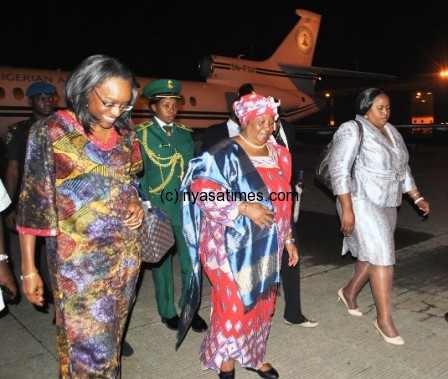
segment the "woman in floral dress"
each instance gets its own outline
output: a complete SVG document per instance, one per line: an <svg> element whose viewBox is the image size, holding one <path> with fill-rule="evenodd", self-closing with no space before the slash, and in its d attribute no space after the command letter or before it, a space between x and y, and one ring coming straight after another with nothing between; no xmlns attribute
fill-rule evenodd
<svg viewBox="0 0 448 379"><path fill-rule="evenodd" d="M22 276L24 293L30 302L38 306L43 305L43 283L35 265L35 236L47 237L46 246L56 310L57 342L61 378L115 378L119 373L120 344L129 309L135 297L135 288L140 266L140 244L137 229L141 224L143 216L140 202L132 186L137 174L142 168L140 150L130 118L130 112L137 96L137 84L134 76L122 63L111 57L96 55L84 60L72 73L66 85L65 94L68 109L58 112L33 126L29 135L23 185L19 203L19 217L18 228L22 250Z"/></svg>

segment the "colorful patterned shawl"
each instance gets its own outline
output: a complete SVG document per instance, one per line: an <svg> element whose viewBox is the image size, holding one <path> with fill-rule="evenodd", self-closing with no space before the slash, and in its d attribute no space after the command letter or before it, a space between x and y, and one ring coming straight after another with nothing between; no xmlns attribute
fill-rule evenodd
<svg viewBox="0 0 448 379"><path fill-rule="evenodd" d="M256 304L257 300L276 287L280 280L278 242L277 229L275 225L271 228L263 230L247 217L237 217L234 221L234 227L227 227L225 231L225 246L230 266L239 290L240 296L247 312ZM194 180L199 179L211 180L231 192L250 193L261 193L263 198L260 203L273 210L268 190L250 159L241 147L234 141L227 139L216 145L209 151L191 160L181 187L181 194L190 192L190 186ZM201 263L199 257L201 210L192 202L184 201L181 215L183 230L189 250L193 266L193 273L181 315L176 349L180 346L200 302L201 276ZM279 158L279 165L283 164Z"/></svg>

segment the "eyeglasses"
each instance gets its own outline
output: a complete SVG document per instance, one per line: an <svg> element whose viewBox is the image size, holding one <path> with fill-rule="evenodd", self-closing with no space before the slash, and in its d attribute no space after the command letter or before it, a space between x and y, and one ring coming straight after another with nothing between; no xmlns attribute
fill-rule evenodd
<svg viewBox="0 0 448 379"><path fill-rule="evenodd" d="M116 108L117 108L121 111L129 111L133 109L133 106L131 105L120 105L109 102L104 101L96 91L94 88L93 91L99 99L103 105L105 107L109 109Z"/></svg>

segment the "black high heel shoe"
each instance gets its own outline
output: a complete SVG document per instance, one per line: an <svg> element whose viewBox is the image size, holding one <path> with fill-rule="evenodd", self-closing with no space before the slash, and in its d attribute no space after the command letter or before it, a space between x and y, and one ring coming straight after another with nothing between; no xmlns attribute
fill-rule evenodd
<svg viewBox="0 0 448 379"><path fill-rule="evenodd" d="M222 379L234 379L235 377L235 369L231 370L233 371L226 372L222 372L222 370L219 374L219 378Z"/></svg>

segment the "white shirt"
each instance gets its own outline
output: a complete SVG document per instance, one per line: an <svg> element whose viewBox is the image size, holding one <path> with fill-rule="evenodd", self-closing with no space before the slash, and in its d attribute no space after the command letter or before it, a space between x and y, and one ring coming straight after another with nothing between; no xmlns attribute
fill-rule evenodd
<svg viewBox="0 0 448 379"><path fill-rule="evenodd" d="M2 181L0 179L0 212L7 208L11 203L11 201L5 188Z"/></svg>
<svg viewBox="0 0 448 379"><path fill-rule="evenodd" d="M227 122L229 137L234 137L239 135L241 131L240 128L240 126L230 118L229 118Z"/></svg>
<svg viewBox="0 0 448 379"><path fill-rule="evenodd" d="M173 123L169 124L167 124L155 116L154 117L164 132L166 132L166 129L165 131L164 126L173 126Z"/></svg>
<svg viewBox="0 0 448 379"><path fill-rule="evenodd" d="M287 140L286 134L282 126L281 125L281 121L280 124L280 128L279 133L282 139L285 144L286 147L289 151L288 141Z"/></svg>
<svg viewBox="0 0 448 379"><path fill-rule="evenodd" d="M285 147L289 150L289 148L287 139L286 134L283 128L280 123L280 128L279 133L284 143L285 143ZM270 139L271 143L276 144L278 144L278 142L274 136L272 135L271 134Z"/></svg>

